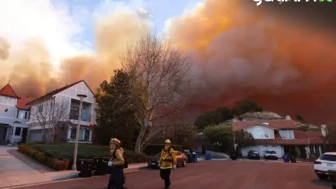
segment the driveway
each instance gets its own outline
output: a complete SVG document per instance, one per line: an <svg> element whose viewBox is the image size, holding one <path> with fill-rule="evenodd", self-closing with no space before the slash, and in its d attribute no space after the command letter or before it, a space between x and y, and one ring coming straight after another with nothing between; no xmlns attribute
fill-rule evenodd
<svg viewBox="0 0 336 189"><path fill-rule="evenodd" d="M297 163L295 164L288 163L248 161L204 161L194 164L190 164L185 168L179 168L172 173L172 189L202 189L206 188L217 189L244 189L248 188L253 189L297 189L301 188L310 189L330 189L330 183L318 180L313 171L312 164ZM108 181L108 176L102 176L100 177L94 177L77 179L52 183L43 185L27 187L21 189L33 189L37 188L42 189L101 189L105 188ZM163 183L159 176L159 170L144 170L127 174L126 187L129 189L156 189L163 188Z"/></svg>
<svg viewBox="0 0 336 189"><path fill-rule="evenodd" d="M25 177L29 176L40 175L42 171L43 172L47 172L52 171L52 170L31 160L31 159L22 154L17 151L17 147L14 147L0 146L0 187L2 187L10 185L19 181L21 177Z"/></svg>

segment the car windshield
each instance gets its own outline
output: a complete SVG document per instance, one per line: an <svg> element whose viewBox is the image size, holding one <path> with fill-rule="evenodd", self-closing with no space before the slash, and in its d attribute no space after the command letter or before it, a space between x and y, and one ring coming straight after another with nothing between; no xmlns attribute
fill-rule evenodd
<svg viewBox="0 0 336 189"><path fill-rule="evenodd" d="M274 151L269 151L270 154L276 154L276 152Z"/></svg>
<svg viewBox="0 0 336 189"><path fill-rule="evenodd" d="M324 154L318 159L328 161L335 161L336 163L336 155Z"/></svg>
<svg viewBox="0 0 336 189"><path fill-rule="evenodd" d="M252 152L255 154L258 154L258 152L256 151Z"/></svg>

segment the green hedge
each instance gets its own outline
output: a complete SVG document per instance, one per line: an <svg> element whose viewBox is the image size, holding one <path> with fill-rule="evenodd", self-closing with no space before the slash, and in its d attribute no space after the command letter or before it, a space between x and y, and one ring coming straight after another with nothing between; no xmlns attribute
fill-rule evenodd
<svg viewBox="0 0 336 189"><path fill-rule="evenodd" d="M157 154L162 150L165 145L163 144L149 144L143 151L143 153L148 154L146 155L152 156ZM173 145L175 144L171 145L172 148L177 151L182 151L182 149L183 149L181 145Z"/></svg>
<svg viewBox="0 0 336 189"><path fill-rule="evenodd" d="M19 151L31 157L36 160L49 166L57 170L71 169L74 148L74 144L70 143L61 144L57 145L52 144L32 143L24 144L19 145ZM90 159L94 157L109 157L110 155L108 146L100 146L88 144L78 144L78 159ZM128 163L141 163L147 161L147 156L142 153L138 154L133 152L134 151L125 150L128 158ZM65 165L59 165L61 161Z"/></svg>

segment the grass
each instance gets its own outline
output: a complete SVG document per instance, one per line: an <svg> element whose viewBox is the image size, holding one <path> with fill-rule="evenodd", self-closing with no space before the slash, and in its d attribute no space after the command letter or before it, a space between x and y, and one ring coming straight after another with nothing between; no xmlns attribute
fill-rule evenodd
<svg viewBox="0 0 336 189"><path fill-rule="evenodd" d="M31 147L39 151L52 158L63 160L61 159L71 159L73 158L74 148L74 144L72 143L65 143L63 144L27 144ZM82 159L96 157L109 157L110 155L109 150L109 146L103 146L87 144L79 144L78 147L78 158ZM135 152L128 150L124 150L127 154L131 155L135 154Z"/></svg>

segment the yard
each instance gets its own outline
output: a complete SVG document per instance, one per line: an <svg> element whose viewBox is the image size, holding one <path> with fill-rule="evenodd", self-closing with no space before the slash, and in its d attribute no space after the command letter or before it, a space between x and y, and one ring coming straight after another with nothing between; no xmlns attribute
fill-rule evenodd
<svg viewBox="0 0 336 189"><path fill-rule="evenodd" d="M57 170L70 169L72 162L74 150L74 143L53 144L29 143L27 144L21 144L19 147L19 151L42 163L47 165ZM94 157L109 157L110 155L109 150L109 146L103 146L87 144L78 144L78 159L90 159ZM129 150L125 150L127 157L128 163L136 163L145 162L147 158L145 154L137 154L133 151Z"/></svg>

